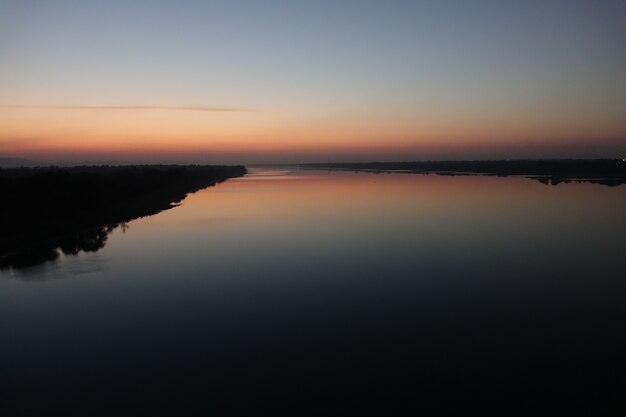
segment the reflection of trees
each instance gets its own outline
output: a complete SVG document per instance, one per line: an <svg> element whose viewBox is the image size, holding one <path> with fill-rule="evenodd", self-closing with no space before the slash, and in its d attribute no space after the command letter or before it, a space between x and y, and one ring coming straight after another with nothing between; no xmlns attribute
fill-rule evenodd
<svg viewBox="0 0 626 417"><path fill-rule="evenodd" d="M0 268L5 267L22 268L36 265L42 263L55 260L59 257L60 253L67 255L75 255L82 251L85 252L95 252L104 247L109 235L118 225L112 225L99 227L88 230L78 232L74 234L66 236L58 240L45 245L41 245L30 248L28 250L16 253L5 257L0 260ZM128 228L127 223L122 223L124 230Z"/></svg>
<svg viewBox="0 0 626 417"><path fill-rule="evenodd" d="M97 229L78 233L70 238L64 240L60 243L59 247L64 254L70 254L74 255L81 251L90 252L94 252L104 247L109 234L118 226L116 225L103 227Z"/></svg>

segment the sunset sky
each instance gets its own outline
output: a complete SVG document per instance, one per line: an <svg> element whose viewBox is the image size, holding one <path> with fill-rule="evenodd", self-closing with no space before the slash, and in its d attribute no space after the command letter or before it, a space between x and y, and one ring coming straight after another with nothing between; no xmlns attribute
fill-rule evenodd
<svg viewBox="0 0 626 417"><path fill-rule="evenodd" d="M626 153L626 1L367 1L69 1L0 0L0 155L47 161L191 162L229 163L436 159L553 157L616 157Z"/></svg>

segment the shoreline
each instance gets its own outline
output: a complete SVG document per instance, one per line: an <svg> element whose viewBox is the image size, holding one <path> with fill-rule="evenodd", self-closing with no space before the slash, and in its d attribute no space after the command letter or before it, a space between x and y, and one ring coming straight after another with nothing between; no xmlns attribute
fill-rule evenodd
<svg viewBox="0 0 626 417"><path fill-rule="evenodd" d="M619 159L599 159L591 160L559 159L557 160L484 160L462 161L433 161L387 162L343 163L319 163L301 164L297 166L304 169L316 169L379 173L431 174L451 176L462 175L477 175L507 177L512 176L533 179L545 184L556 185L560 183L582 182L613 186L626 184L626 161Z"/></svg>
<svg viewBox="0 0 626 417"><path fill-rule="evenodd" d="M244 175L247 171L244 166L156 165L111 167L107 166L63 168L16 168L0 170L0 193L11 203L0 206L0 226L3 231L0 241L0 269L29 267L57 259L60 253L75 255L82 251L94 252L105 246L108 235L119 226L135 219L156 214L177 206L188 194L213 186L228 179Z"/></svg>

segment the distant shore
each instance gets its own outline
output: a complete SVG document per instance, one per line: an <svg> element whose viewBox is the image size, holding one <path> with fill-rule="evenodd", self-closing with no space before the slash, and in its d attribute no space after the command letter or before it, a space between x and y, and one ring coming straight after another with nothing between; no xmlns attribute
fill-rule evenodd
<svg viewBox="0 0 626 417"><path fill-rule="evenodd" d="M543 183L555 185L574 181L595 183L610 186L616 186L626 183L626 161L619 159L596 159L592 160L572 159L559 159L557 160L482 160L460 161L429 161L395 162L339 163L320 163L302 164L298 166L307 169L318 169L364 171L377 173L390 172L448 175L481 175L504 176L518 176L535 179Z"/></svg>
<svg viewBox="0 0 626 417"><path fill-rule="evenodd" d="M20 168L0 169L0 194L3 200L0 206L0 268L16 268L25 267L56 259L60 251L66 254L75 254L81 251L95 251L104 246L108 234L119 225L137 218L154 214L173 207L190 193L228 179L245 175L247 169L243 166L165 165L139 165L135 166L89 166L69 168Z"/></svg>

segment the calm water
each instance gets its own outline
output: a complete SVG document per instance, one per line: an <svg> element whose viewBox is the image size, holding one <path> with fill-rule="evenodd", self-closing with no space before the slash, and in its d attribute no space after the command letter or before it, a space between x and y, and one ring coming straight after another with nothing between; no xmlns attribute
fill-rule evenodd
<svg viewBox="0 0 626 417"><path fill-rule="evenodd" d="M188 414L191 410L218 411L226 415L255 415L283 408L303 412L316 405L333 403L351 411L383 405L391 414L400 407L427 408L457 401L471 409L488 403L504 410L548 398L554 407L572 403L598 411L617 405L626 383L626 186L612 188L590 184L548 186L522 178L460 177L252 169L248 175L190 195L180 206L114 230L102 251L67 257L34 269L0 272L0 374L4 404L14 415L41 410L63 410L64 414L152 415L158 412Z"/></svg>

